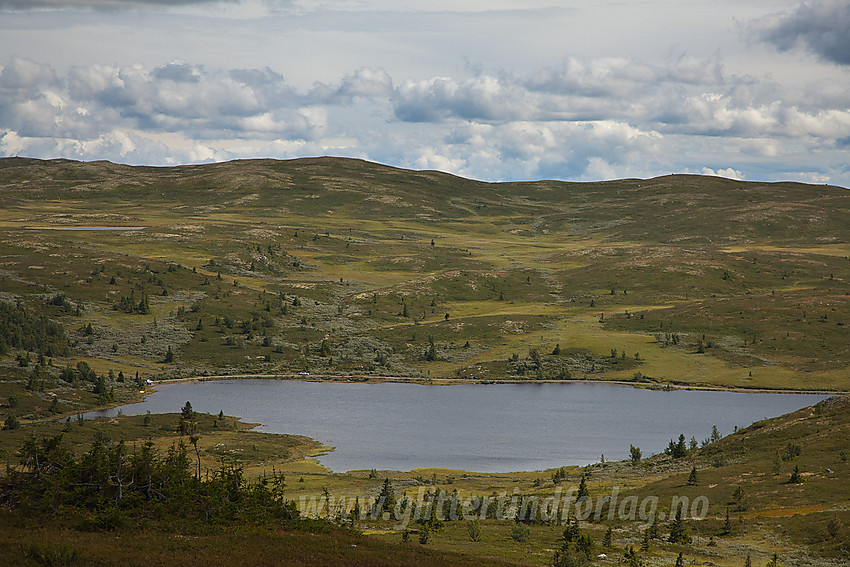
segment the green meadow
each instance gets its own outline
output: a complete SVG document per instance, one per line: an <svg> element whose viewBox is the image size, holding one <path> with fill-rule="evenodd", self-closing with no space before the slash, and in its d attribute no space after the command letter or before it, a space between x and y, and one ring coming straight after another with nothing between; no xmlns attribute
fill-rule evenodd
<svg viewBox="0 0 850 567"><path fill-rule="evenodd" d="M479 379L615 379L731 387L845 391L848 387L848 256L847 189L790 183L764 184L695 176L580 184L555 182L485 184L435 172L413 172L348 159L258 160L188 167L160 168L8 158L0 166L3 293L7 299L63 325L71 348L65 357L52 357L54 366L85 361L95 369L158 378L205 374L310 372L314 374ZM69 230L69 227L145 227L128 230ZM47 305L60 293L66 305ZM134 309L145 298L148 310Z"/></svg>
<svg viewBox="0 0 850 567"><path fill-rule="evenodd" d="M122 417L79 425L81 411L138 400L153 381L203 376L309 374L316 379L446 381L617 380L645 387L710 387L847 392L850 388L850 193L846 188L792 183L756 183L687 175L593 183L483 183L429 171L408 171L351 159L256 160L166 168L0 158L0 402L0 448L10 470L22 467L19 451L28 438L59 435L81 456L95 435L140 446L149 440L162 452L181 439L177 416ZM648 456L638 462L602 463L583 469L567 467L557 486L587 480L595 497L617 486L633 495L707 494L711 503L707 518L689 522L690 544L667 542L667 525L644 547L645 522L587 521L580 528L596 542L595 551L626 562L626 547L639 548L642 565L673 565L680 550L691 561L714 565L765 565L778 552L781 564L839 564L847 558L847 404L833 403L762 423L691 450L684 457ZM562 524L531 522L524 533L512 519L482 518L478 542L465 521L446 522L422 545L417 525L407 534L381 519L353 526L329 517L331 536L257 526L219 526L209 535L188 527L175 535L154 524L139 533L82 532L61 513L42 528L5 510L2 564L109 564L119 549L126 551L126 564L162 564L170 558L199 558L217 566L234 540L258 547L245 564L267 564L269 546L289 550L293 564L311 563L295 549L314 549L314 564L504 564L549 565L564 542ZM378 493L386 477L399 495L425 489L483 496L499 492L546 496L556 489L553 470L490 476L469 471L357 471L333 475L311 458L324 449L310 439L259 434L230 417L197 416L197 457L206 472L237 462L252 480L273 469L286 474L288 499ZM805 482L786 483L796 465ZM699 470L699 484L685 480L693 467ZM173 555L146 555L151 548L172 550ZM740 485L747 502L731 496ZM609 526L613 543L602 546Z"/></svg>

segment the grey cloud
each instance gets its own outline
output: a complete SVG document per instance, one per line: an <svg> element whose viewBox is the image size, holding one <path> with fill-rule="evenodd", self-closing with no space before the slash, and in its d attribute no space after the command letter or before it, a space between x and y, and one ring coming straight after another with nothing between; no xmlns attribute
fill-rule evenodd
<svg viewBox="0 0 850 567"><path fill-rule="evenodd" d="M201 69L185 63L171 63L153 70L153 75L156 79L169 80L177 82L196 83L200 82L201 73Z"/></svg>
<svg viewBox="0 0 850 567"><path fill-rule="evenodd" d="M453 118L470 120L497 121L529 119L533 112L533 105L526 100L528 93L521 85L491 76L481 75L465 81L458 81L448 78L435 78L423 81L409 81L401 85L394 94L394 105L396 116L403 121L414 122L437 122Z"/></svg>
<svg viewBox="0 0 850 567"><path fill-rule="evenodd" d="M17 57L12 57L9 63L3 67L0 73L0 88L7 89L25 89L54 83L56 79L55 71L49 66L37 63L28 59Z"/></svg>
<svg viewBox="0 0 850 567"><path fill-rule="evenodd" d="M321 83L316 83L306 97L311 101L333 104L349 104L357 97L369 99L382 98L387 98L393 93L393 81L384 69L360 68L355 73L347 75L336 85Z"/></svg>
<svg viewBox="0 0 850 567"><path fill-rule="evenodd" d="M626 96L634 92L643 85L656 83L662 80L664 75L662 70L637 61L624 58L617 58L590 60L584 60L576 58L568 58L561 67L543 69L530 76L526 82L528 88L555 94L569 94L589 97Z"/></svg>
<svg viewBox="0 0 850 567"><path fill-rule="evenodd" d="M401 121L423 123L445 123L469 121L493 124L506 124L519 121L548 123L567 122L624 122L667 134L683 134L696 136L757 138L761 137L786 138L814 137L829 141L850 134L850 114L845 103L847 98L834 89L821 105L805 104L803 94L794 95L768 80L725 75L720 58L694 59L681 57L665 66L651 66L630 59L568 60L560 67L543 69L526 77L480 75L463 81L445 78L406 82L396 89L393 99L395 116Z"/></svg>
<svg viewBox="0 0 850 567"><path fill-rule="evenodd" d="M699 59L682 56L666 66L651 66L630 58L568 59L560 66L545 68L524 77L516 77L503 73L491 76L481 71L476 77L462 81L446 78L406 82L396 89L393 99L396 118L408 122L440 122L456 119L496 122L517 120L580 121L609 119L638 120L656 117L663 122L666 115L674 123L687 121L687 109L678 108L691 92L730 88L719 58ZM735 79L736 84L747 80Z"/></svg>
<svg viewBox="0 0 850 567"><path fill-rule="evenodd" d="M720 58L702 59L680 55L676 60L666 66L649 65L633 58L606 58L592 59L568 58L561 66L546 68L530 75L525 82L528 89L556 94L567 94L588 97L626 97L667 83L676 84L711 86L720 85L725 82L722 65Z"/></svg>
<svg viewBox="0 0 850 567"><path fill-rule="evenodd" d="M265 88L271 85L283 84L285 78L280 74L267 67L261 70L257 69L235 69L228 72L229 76L235 81L239 82L247 86L254 87L260 87Z"/></svg>
<svg viewBox="0 0 850 567"><path fill-rule="evenodd" d="M18 58L7 61L0 70L0 155L27 155L162 164L195 162L256 156L285 157L333 153L417 168L433 168L487 180L550 178L590 179L649 176L662 172L731 167L754 179L753 164L784 164L791 153L800 164L811 158L810 170L849 177L835 169L835 163L844 163L850 140L850 112L839 82L822 94L817 105L800 104L811 93L803 87L791 91L761 78L725 76L720 60L680 58L657 67L626 59L583 60L523 76L480 70L469 78L435 77L398 83L383 69L362 69L306 90L293 89L280 74L270 69L211 70L180 62L161 67L84 65L59 74L49 66Z"/></svg>
<svg viewBox="0 0 850 567"><path fill-rule="evenodd" d="M239 0L0 0L0 9L26 10L41 9L91 9L111 11L140 8L151 8L177 6L205 3L230 2Z"/></svg>
<svg viewBox="0 0 850 567"><path fill-rule="evenodd" d="M752 23L751 28L759 39L773 45L780 51L784 51L799 47L806 48L823 60L843 65L850 65L850 4L845 0L817 0L800 4L793 12L776 14Z"/></svg>
<svg viewBox="0 0 850 567"><path fill-rule="evenodd" d="M304 112L304 99L286 86L282 77L268 70L237 70L229 72L206 73L200 67L179 63L151 69L103 65L76 66L58 78L51 68L20 59L13 59L0 72L0 129L13 130L23 137L46 137L90 139L115 128L164 132L185 133L199 139L212 139L224 136L271 138L279 136L307 139L315 137L324 127L324 115L320 112Z"/></svg>

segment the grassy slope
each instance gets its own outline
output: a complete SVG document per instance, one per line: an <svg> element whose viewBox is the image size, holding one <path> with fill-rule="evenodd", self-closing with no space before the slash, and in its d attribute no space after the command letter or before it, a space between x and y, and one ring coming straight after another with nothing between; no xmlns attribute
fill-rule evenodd
<svg viewBox="0 0 850 567"><path fill-rule="evenodd" d="M414 544L390 544L371 538L341 531L317 535L309 532L277 531L246 528L214 528L205 533L189 535L147 531L122 533L81 533L76 531L38 528L21 529L12 527L0 532L0 561L7 566L55 565L153 567L180 564L201 564L213 567L231 567L235 564L247 566L318 567L345 565L355 567L419 567L440 565L448 567L505 566L513 564L498 559L438 551Z"/></svg>
<svg viewBox="0 0 850 567"><path fill-rule="evenodd" d="M689 561L725 566L741 565L748 553L761 565L776 551L785 565L841 565L850 551L850 483L846 482L850 471L850 399L838 398L780 417L755 423L679 460L662 455L644 458L638 466L625 462L596 464L585 468L567 467L565 482L557 486L551 480L553 471L495 474L434 470L329 473L307 458L321 447L302 437L264 434L248 430L232 418L198 414L197 419L203 470L213 470L223 462L239 461L252 476L274 469L286 473L288 499L321 498L326 489L332 498L360 496L363 501L378 494L384 477L390 478L397 495L438 488L449 493L456 489L462 498L503 493L551 497L559 486L565 491L577 485L580 474L587 473L592 497L597 500L619 487L619 502L631 497L657 496L659 512L666 513L674 496L709 498L708 518L688 526L694 542L686 546L666 543L667 522L661 522L662 539L652 541L650 552L641 556L651 564L670 565L681 550ZM180 557L194 554L214 564L226 564L235 548L248 564L263 564L273 559L281 565L300 565L310 557L318 564L394 561L401 565L485 564L491 557L528 565L547 565L562 533L558 526L532 526L529 542L519 543L510 538L513 521L482 521L482 542L469 542L465 522L448 522L425 549L417 543L401 544L401 533L392 521L365 521L360 526L372 539L345 533L317 536L306 533L227 528L202 533L124 530L108 534L86 533L61 524L36 529L24 520L3 516L3 564L35 565L36 561L25 561L27 553L54 554L77 557L78 564L159 564L161 550L171 550ZM28 436L62 434L78 452L84 452L93 436L103 434L132 446L151 439L161 451L180 439L176 430L178 414L142 416L124 416L79 424L61 420L0 432L0 445L14 466L16 449ZM617 560L626 546L640 546L645 522L635 520L581 524L598 544L609 524L614 528L614 546L597 548ZM788 484L788 477L796 465L804 478L803 484ZM744 490L744 505L739 510L732 494L739 485ZM842 523L837 536L830 535L826 526L836 517ZM699 471L699 484L692 486L686 481L692 466ZM724 533L723 519L728 508L732 521L732 533ZM784 461L789 444L800 447L800 454ZM442 554L466 553L470 558Z"/></svg>
<svg viewBox="0 0 850 567"><path fill-rule="evenodd" d="M76 356L105 369L168 375L229 371L295 371L496 379L580 377L631 379L637 371L656 380L747 387L847 389L848 347L849 193L842 188L791 183L765 184L692 176L582 184L553 182L486 184L434 172L412 172L349 159L256 160L169 169L10 158L0 161L3 291L43 310L40 299L60 291L84 308L80 317L46 310L69 328ZM121 296L151 296L152 315L128 315L111 309ZM62 226L147 226L133 231L67 231ZM429 336L436 342L437 361L424 361ZM74 337L74 330L92 322L95 337ZM168 345L176 351L176 364L161 364ZM549 356L558 343L570 356ZM612 350L632 361L611 361ZM543 355L540 361L529 360L531 348ZM235 326L213 325L227 316ZM516 352L519 364L507 361Z"/></svg>
<svg viewBox="0 0 850 567"><path fill-rule="evenodd" d="M74 516L52 520L21 517L0 507L0 565L166 565L200 561L208 565L243 565L320 566L325 565L402 566L453 565L460 566L513 564L496 557L430 548L412 544L402 545L397 541L385 542L346 530L321 525L287 529L263 528L236 525L198 526L176 523L172 530L167 525L145 526L128 525L109 532L90 531L75 525ZM289 485L297 484L292 471L310 470L314 477L320 468L305 459L321 448L315 441L297 436L264 434L248 430L252 427L230 417L196 414L196 434L200 439L202 467L206 471L214 471L223 463L240 463L251 477L271 470L286 471ZM179 413L147 416L122 416L79 423L61 420L42 423L11 431L0 431L0 457L13 466L17 465L17 449L32 435L60 435L79 455L88 450L93 436L106 436L114 442L125 441L130 448L151 441L161 454L177 442L188 443L188 439L177 432Z"/></svg>
<svg viewBox="0 0 850 567"><path fill-rule="evenodd" d="M848 192L837 187L747 183L686 175L593 184L539 183L484 184L433 172L409 172L353 160L254 161L178 168L133 168L105 163L4 159L0 161L1 296L64 324L72 349L71 357L52 360L53 366L18 368L11 350L0 365L0 411L27 420L48 416L55 396L59 414L72 414L97 403L89 385L58 380L58 368L84 359L99 373L124 371L126 382L109 381L119 402L139 395L131 376L174 376L213 372L325 372L490 379L578 377L632 379L636 372L660 381L747 387L848 389ZM847 539L823 540L827 518L847 512L836 508L833 487L846 484L846 466L835 453L846 448L845 422L823 423L824 415L796 417L808 430L780 423L733 436L711 448L722 454L695 457L703 478L698 489L711 491L713 520L703 523L705 535L717 528L732 486L740 483L751 497L742 530L708 548L703 538L695 555L721 565L739 565L746 549L762 562L772 551L837 557ZM671 464L662 460L635 471L621 464L594 468L593 484L599 491L615 483L661 494L691 490L682 486L691 461ZM473 551L546 564L559 533L551 528L536 528L529 548L508 538L509 525L484 525L485 541ZM277 454L277 462L306 481L289 485L292 495L320 494L323 486L337 493L379 483L362 475L326 475L308 463ZM502 489L544 493L553 486L534 487L534 473L508 477L438 472L444 487L485 493ZM774 449L793 439L807 448L796 462L811 476L801 487L783 485L790 461L776 478L770 472ZM433 546L449 550L469 549L462 524L451 524ZM230 430L203 436L208 467L224 457L217 443L235 443ZM240 455L255 466L278 445L242 438ZM113 310L120 297L149 298L152 313L143 315ZM616 543L640 545L640 526L620 526ZM61 226L146 226L134 231L66 231ZM81 311L46 305L59 292ZM669 560L676 548L655 545L655 561ZM65 537L45 532L44 545L58 544ZM423 360L432 337L438 360ZM177 354L173 363L163 362L168 346ZM817 472L827 467L839 472L836 478ZM601 525L588 528L601 540Z"/></svg>

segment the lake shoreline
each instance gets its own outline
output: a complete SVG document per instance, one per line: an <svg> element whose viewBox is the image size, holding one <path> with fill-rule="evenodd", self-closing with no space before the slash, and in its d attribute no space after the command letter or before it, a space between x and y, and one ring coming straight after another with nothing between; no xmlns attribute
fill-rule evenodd
<svg viewBox="0 0 850 567"><path fill-rule="evenodd" d="M540 384L605 384L629 386L639 389L658 391L684 390L689 391L710 391L744 393L809 394L818 394L834 396L849 395L850 391L828 390L783 389L732 387L710 385L640 382L621 380L591 379L586 378L557 380L550 379L534 380L503 379L497 380L488 380L448 378L432 378L365 375L354 375L344 376L329 374L317 374L301 375L297 373L240 373L227 375L203 375L181 378L155 380L146 388L145 395L155 390L157 385L207 381L255 379L272 380L290 380L319 383L326 382L353 383L403 383L429 386L450 385Z"/></svg>
<svg viewBox="0 0 850 567"><path fill-rule="evenodd" d="M659 439L674 439L680 432L703 439L715 427L736 431L755 421L781 415L830 397L826 394L801 393L810 399L793 400L793 396L769 396L772 392L738 391L693 387L648 388L626 382L589 380L553 381L502 381L502 388L475 388L469 380L431 381L430 384L453 384L459 388L410 388L404 386L423 383L409 379L383 380L331 379L320 376L293 374L237 374L224 376L199 376L149 383L143 403L130 403L102 415L90 411L89 416L176 412L188 399L196 412L232 414L246 423L261 424L259 432L303 435L335 449L330 453L316 458L316 463L332 471L442 469L494 473L538 471L568 465L583 466L601 461L603 454L615 461L624 459L623 449L631 443L655 454L664 448ZM605 434L600 427L600 417L612 423ZM686 432L676 425L685 419L690 426ZM521 383L534 383L537 388L521 388ZM696 415L688 408L702 408ZM571 382L571 387L553 386ZM734 396L745 392L754 396Z"/></svg>

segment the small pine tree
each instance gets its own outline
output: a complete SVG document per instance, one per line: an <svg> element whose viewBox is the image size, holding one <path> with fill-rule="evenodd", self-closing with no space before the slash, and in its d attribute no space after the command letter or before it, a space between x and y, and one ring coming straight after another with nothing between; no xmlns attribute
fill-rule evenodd
<svg viewBox="0 0 850 567"><path fill-rule="evenodd" d="M673 454L673 458L681 458L686 456L687 452L686 439L684 434L680 434L680 435L674 449Z"/></svg>
<svg viewBox="0 0 850 567"><path fill-rule="evenodd" d="M581 499L589 496L589 492L586 483L586 474L583 474L580 479L578 490L576 496L577 499Z"/></svg>
<svg viewBox="0 0 850 567"><path fill-rule="evenodd" d="M426 361L433 361L437 360L437 352L433 337L429 337L429 346L425 353L424 357Z"/></svg>
<svg viewBox="0 0 850 567"><path fill-rule="evenodd" d="M729 509L727 506L726 513L723 530L722 534L727 535L731 534L732 528L730 517Z"/></svg>
<svg viewBox="0 0 850 567"><path fill-rule="evenodd" d="M752 563L751 554L748 553L748 554L745 561L744 567L752 567Z"/></svg>
<svg viewBox="0 0 850 567"><path fill-rule="evenodd" d="M795 465L794 471L792 473L788 481L789 484L798 484L803 482L803 479L800 473L798 465Z"/></svg>
<svg viewBox="0 0 850 567"><path fill-rule="evenodd" d="M737 511L742 511L746 509L745 496L743 488L740 486L738 486L733 493L732 499L735 505Z"/></svg>
<svg viewBox="0 0 850 567"><path fill-rule="evenodd" d="M15 415L9 414L5 420L3 429L8 430L15 430L20 428L21 424Z"/></svg>
<svg viewBox="0 0 850 567"><path fill-rule="evenodd" d="M628 567L642 567L642 562L639 557L637 552L631 545L624 551L624 559L626 560Z"/></svg>
<svg viewBox="0 0 850 567"><path fill-rule="evenodd" d="M381 510L384 512L391 512L395 509L396 502L393 489L388 478L385 478L379 498L379 502L381 503Z"/></svg>
<svg viewBox="0 0 850 567"><path fill-rule="evenodd" d="M690 542L690 538L687 534L687 528L682 511L682 507L678 507L674 518L670 525L670 532L668 540L672 543L679 543L686 544Z"/></svg>
<svg viewBox="0 0 850 567"><path fill-rule="evenodd" d="M612 546L613 540L613 532L612 527L609 526L604 534L602 543L604 547L609 548Z"/></svg>
<svg viewBox="0 0 850 567"><path fill-rule="evenodd" d="M181 410L181 417L186 420L192 420L194 417L194 412L191 404L188 400Z"/></svg>
<svg viewBox="0 0 850 567"><path fill-rule="evenodd" d="M650 523L648 527L649 533L651 539L658 539L660 536L659 528L656 515L653 514L650 520Z"/></svg>
<svg viewBox="0 0 850 567"><path fill-rule="evenodd" d="M683 552L679 552L679 553L676 560L675 567L684 567L684 565Z"/></svg>
<svg viewBox="0 0 850 567"><path fill-rule="evenodd" d="M695 486L699 484L698 472L695 466L691 470L689 476L687 480L687 484L690 485Z"/></svg>
<svg viewBox="0 0 850 567"><path fill-rule="evenodd" d="M475 542L480 542L482 538L481 534L481 530L480 523L477 518L472 520L468 521L466 525L468 534L470 541Z"/></svg>

